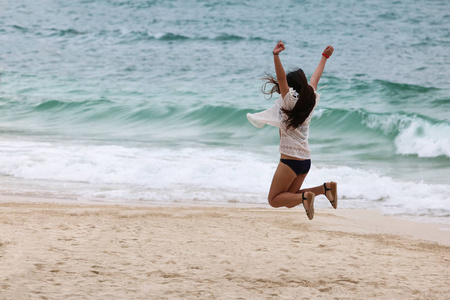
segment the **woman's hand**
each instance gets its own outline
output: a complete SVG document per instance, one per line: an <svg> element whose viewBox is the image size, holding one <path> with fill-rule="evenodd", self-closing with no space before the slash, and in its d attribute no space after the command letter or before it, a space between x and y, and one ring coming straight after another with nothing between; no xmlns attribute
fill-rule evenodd
<svg viewBox="0 0 450 300"><path fill-rule="evenodd" d="M327 46L323 52L323 54L324 54L328 57L330 57L332 54L334 50L334 48L333 47L329 45L330 46Z"/></svg>
<svg viewBox="0 0 450 300"><path fill-rule="evenodd" d="M277 45L275 47L273 51L273 54L277 55L284 50L285 50L285 47L283 42L281 41L279 41Z"/></svg>
<svg viewBox="0 0 450 300"><path fill-rule="evenodd" d="M283 99L289 90L289 89L286 78L286 74L281 62L280 57L277 55L285 49L284 43L280 40L275 47L273 51L273 56L276 75L278 83L279 91Z"/></svg>
<svg viewBox="0 0 450 300"><path fill-rule="evenodd" d="M335 49L331 46L327 46L323 52L318 66L311 77L309 84L317 91L318 84L321 77L322 76L327 59L331 56L334 50Z"/></svg>

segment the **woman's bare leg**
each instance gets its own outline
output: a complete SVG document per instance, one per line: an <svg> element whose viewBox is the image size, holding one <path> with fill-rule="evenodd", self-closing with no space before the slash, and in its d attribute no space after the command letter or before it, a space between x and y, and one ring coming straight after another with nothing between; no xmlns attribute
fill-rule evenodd
<svg viewBox="0 0 450 300"><path fill-rule="evenodd" d="M297 193L301 195L305 192L311 192L315 194L316 196L319 195L325 195L328 200L329 200L331 205L336 209L338 204L337 191L337 186L336 182L328 182L324 184L326 184L327 189L326 191L324 185L317 186L312 188L308 188L300 190Z"/></svg>
<svg viewBox="0 0 450 300"><path fill-rule="evenodd" d="M297 192L300 194L304 192L313 192L316 196L319 195L325 195L325 190L323 185L322 185L314 187L302 189Z"/></svg>
<svg viewBox="0 0 450 300"><path fill-rule="evenodd" d="M269 204L274 207L282 207L284 206L290 208L294 207L302 203L303 194L298 193L298 188L294 189L291 187L301 185L303 181L307 174L297 176L290 167L280 162L274 175L270 190L268 196ZM304 208L309 209L308 205Z"/></svg>
<svg viewBox="0 0 450 300"><path fill-rule="evenodd" d="M295 192L301 195L305 192L311 192L315 194L315 196L320 195L325 195L330 202L334 208L337 208L337 196L335 200L335 198L336 194L333 197L332 182L329 182L325 183L328 189L325 193L325 189L323 185L318 186L310 188L300 189L307 174L302 174L304 175L298 175L294 180L288 190L290 192ZM334 183L334 188L336 188L336 183Z"/></svg>
<svg viewBox="0 0 450 300"><path fill-rule="evenodd" d="M312 188L308 188L300 190L297 192L300 194L304 192L313 192L316 196L319 195L325 195L328 199L329 200L333 200L333 195L331 189L331 183L333 182L328 182L324 183L326 184L328 190L326 194L325 191L324 185L317 186ZM336 183L333 184L336 186Z"/></svg>

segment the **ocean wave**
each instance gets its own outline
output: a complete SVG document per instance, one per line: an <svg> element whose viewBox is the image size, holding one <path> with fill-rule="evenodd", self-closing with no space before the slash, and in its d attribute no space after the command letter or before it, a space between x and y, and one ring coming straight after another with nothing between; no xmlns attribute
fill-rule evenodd
<svg viewBox="0 0 450 300"><path fill-rule="evenodd" d="M410 93L415 95L420 94L428 93L429 92L438 91L439 89L435 87L428 87L420 85L414 84L398 83L390 81L382 80L375 80L369 84L372 87L379 87L377 88L391 93L395 93L399 95L405 94L403 98L407 97Z"/></svg>
<svg viewBox="0 0 450 300"><path fill-rule="evenodd" d="M267 41L264 38L256 36L249 36L247 37L234 34L224 33L219 33L216 35L207 36L197 35L189 35L172 32L168 32L152 33L148 31L135 31L137 30L130 31L121 29L93 31L84 31L74 28L61 29L59 28L29 28L16 25L9 26L22 33L30 33L34 35L48 37L53 37L57 36L62 37L69 37L73 36L88 35L98 38L106 38L111 37L117 39L117 41L121 43L128 42L149 41L153 40L166 41L216 41L220 42L233 41Z"/></svg>
<svg viewBox="0 0 450 300"><path fill-rule="evenodd" d="M2 111L7 112L8 121L14 123L14 114L21 123L29 117L32 121L41 119L40 125L51 129L57 124L67 128L72 127L82 128L94 125L101 132L107 128L121 132L122 130L147 131L155 132L163 128L167 131L178 131L179 124L183 124L183 128L192 132L225 134L230 140L233 136L245 139L245 134L250 138L258 140L258 136L262 137L265 133L246 131L242 133L242 128L252 128L245 117L247 113L253 113L258 111L228 104L222 105L205 105L201 103L185 105L157 105L146 103L118 103L105 99L74 101L49 100L27 106L22 102L8 102L0 107ZM419 157L433 158L442 157L450 158L450 125L447 121L433 119L423 115L400 112L388 113L377 113L359 109L357 110L323 108L315 110L311 127L326 132L331 130L338 131L340 136L353 139L357 136L366 137L358 140L358 144L371 143L370 135L382 137L395 147L396 155L415 155ZM96 128L91 128L90 132L95 133Z"/></svg>
<svg viewBox="0 0 450 300"><path fill-rule="evenodd" d="M13 28L15 30L19 31L23 33L25 33L29 32L29 29L18 25L12 25L11 28Z"/></svg>
<svg viewBox="0 0 450 300"><path fill-rule="evenodd" d="M422 115L399 112L391 113L376 113L363 110L329 109L319 109L314 115L312 125L326 130L330 129L329 124L333 124L333 129L338 129L343 135L353 133L355 137L359 135L364 136L368 134L377 134L385 137L395 145L396 153L402 155L416 155L419 157L445 157L450 158L450 125L447 121L436 120ZM365 140L361 138L361 143Z"/></svg>
<svg viewBox="0 0 450 300"><path fill-rule="evenodd" d="M82 31L72 28L63 29L53 28L35 28L37 27L30 28L17 25L12 25L10 27L22 33L29 33L33 34L37 36L41 36L52 37L56 36L60 37L75 36L88 34L88 32Z"/></svg>
<svg viewBox="0 0 450 300"><path fill-rule="evenodd" d="M106 109L113 107L115 105L112 101L105 99L97 99L95 100L73 101L49 100L45 100L40 102L36 104L31 104L28 110L31 117L35 113L52 113L55 118L59 118L64 119L69 115L73 115L78 114L78 116L82 118L84 113L88 114L91 116L97 112L100 112ZM97 107L98 111L95 111Z"/></svg>
<svg viewBox="0 0 450 300"><path fill-rule="evenodd" d="M347 80L330 76L327 76L328 83L333 90L342 91L351 88L351 92L364 92L364 94L379 94L383 95L383 98L389 99L393 98L398 99L410 99L410 97L414 97L419 98L423 101L425 94L426 98L445 91L443 89L433 86L429 86L418 84L404 83L378 79L363 79L367 74L354 74L354 78Z"/></svg>
<svg viewBox="0 0 450 300"><path fill-rule="evenodd" d="M164 33L157 33L153 34L147 31L130 31L130 32L117 29L111 32L104 30L100 31L97 35L104 37L112 36L118 39L122 42L127 42L134 41L132 42L141 41L153 40L168 41L182 41L195 39L186 35L175 33L170 32Z"/></svg>
<svg viewBox="0 0 450 300"><path fill-rule="evenodd" d="M158 4L158 1L154 0L150 0L152 1L137 1L139 2L133 1L110 1L108 4L119 7L124 6L132 8L139 10L140 9L147 9L152 7Z"/></svg>
<svg viewBox="0 0 450 300"><path fill-rule="evenodd" d="M148 31L126 31L118 29L117 30L109 31L103 30L99 32L94 34L102 37L106 37L110 36L114 37L118 39L122 42L131 41L129 40L136 42L149 40L170 41L215 41L219 42L234 41L267 41L264 38L256 36L250 36L246 37L240 35L224 33L219 33L215 35L206 36L202 35L191 35L183 34L172 32L168 32L152 33Z"/></svg>
<svg viewBox="0 0 450 300"><path fill-rule="evenodd" d="M252 36L246 37L234 34L220 33L214 36L190 36L168 32L168 33L153 34L153 35L146 32L134 32L130 34L138 37L142 37L146 39L155 39L165 41L182 41L186 40L199 41L218 41L222 42L227 41L241 41L245 40L250 41L265 41L265 39L261 37L256 37ZM128 36L126 34L124 37Z"/></svg>
<svg viewBox="0 0 450 300"><path fill-rule="evenodd" d="M168 41L185 40L189 39L189 37L179 34L170 33L166 33L156 39L159 39L157 40Z"/></svg>
<svg viewBox="0 0 450 300"><path fill-rule="evenodd" d="M245 38L241 36L230 34L220 34L214 38L214 40L223 41L235 41L244 40Z"/></svg>
<svg viewBox="0 0 450 300"><path fill-rule="evenodd" d="M54 118L60 118L62 122L69 116L76 116L79 121L96 119L100 124L102 121L102 117L111 117L115 115L117 121L125 123L128 125L133 124L146 126L162 122L162 125L182 122L186 125L201 126L224 127L222 126L232 127L241 126L247 123L245 115L249 111L254 112L256 111L231 106L209 105L193 105L186 107L179 105L173 105L159 106L143 104L132 105L116 103L106 99L101 99L97 100L73 101L46 100L32 106L27 109L29 113L30 117L40 113L45 114L52 113ZM1 106L9 110L11 106Z"/></svg>
<svg viewBox="0 0 450 300"><path fill-rule="evenodd" d="M53 32L54 33L49 35L52 36L59 36L61 37L66 36L70 36L83 35L87 33L88 32L85 32L70 28L68 29L60 29L52 28L49 30Z"/></svg>
<svg viewBox="0 0 450 300"><path fill-rule="evenodd" d="M419 157L435 157L444 156L450 159L450 124L444 121L439 121L416 114L411 115L399 113L389 114L372 114L363 115L362 123L372 129L378 129L387 135L393 135L397 154L406 155L416 155Z"/></svg>
<svg viewBox="0 0 450 300"><path fill-rule="evenodd" d="M434 99L431 104L433 105L433 107L441 108L445 108L445 106L450 107L450 98L437 98L439 99ZM449 109L445 109L448 111L449 111Z"/></svg>
<svg viewBox="0 0 450 300"><path fill-rule="evenodd" d="M85 105L89 104L89 101L71 102L67 102L55 100L47 100L49 101L44 101L38 104L34 107L35 111L53 111L68 110L72 110Z"/></svg>

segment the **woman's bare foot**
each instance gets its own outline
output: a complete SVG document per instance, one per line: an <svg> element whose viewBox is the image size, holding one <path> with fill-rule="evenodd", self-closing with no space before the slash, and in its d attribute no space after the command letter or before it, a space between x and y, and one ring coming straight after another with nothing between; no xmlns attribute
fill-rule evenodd
<svg viewBox="0 0 450 300"><path fill-rule="evenodd" d="M324 193L327 198L330 202L334 209L335 208L336 210L338 202L337 189L337 183L335 182L327 182L329 183L324 183Z"/></svg>
<svg viewBox="0 0 450 300"><path fill-rule="evenodd" d="M309 220L312 220L314 216L314 202L315 194L311 192L306 192L302 193L302 203L304 207Z"/></svg>

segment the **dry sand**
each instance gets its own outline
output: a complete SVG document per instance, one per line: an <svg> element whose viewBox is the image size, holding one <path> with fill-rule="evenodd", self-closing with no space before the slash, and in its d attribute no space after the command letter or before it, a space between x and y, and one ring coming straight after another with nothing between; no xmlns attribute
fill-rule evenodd
<svg viewBox="0 0 450 300"><path fill-rule="evenodd" d="M0 208L0 299L320 299L450 299L450 231L441 230L436 225L416 223L384 217L374 211L344 210L317 210L313 221L309 221L301 207L293 209L210 207L138 207L17 203L1 203Z"/></svg>

